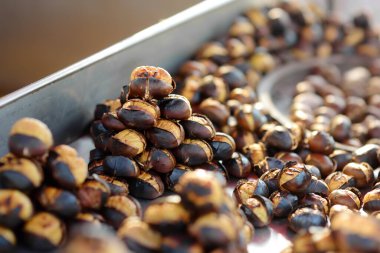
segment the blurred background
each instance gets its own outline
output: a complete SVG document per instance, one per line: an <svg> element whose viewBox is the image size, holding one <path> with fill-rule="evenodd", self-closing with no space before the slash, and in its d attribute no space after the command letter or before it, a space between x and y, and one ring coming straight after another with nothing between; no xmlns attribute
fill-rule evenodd
<svg viewBox="0 0 380 253"><path fill-rule="evenodd" d="M110 1L98 0L1 0L0 5L0 96L6 94L23 86L38 80L97 52L141 30L197 3L202 0L114 0ZM335 13L343 18L364 9L372 13L380 13L380 2L371 0L334 0ZM312 0L324 7L327 0ZM372 15L376 22L380 22L380 15Z"/></svg>

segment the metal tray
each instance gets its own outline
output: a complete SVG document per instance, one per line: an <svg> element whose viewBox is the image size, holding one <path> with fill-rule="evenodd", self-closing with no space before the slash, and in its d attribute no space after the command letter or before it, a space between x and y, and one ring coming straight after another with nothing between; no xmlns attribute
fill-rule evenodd
<svg viewBox="0 0 380 253"><path fill-rule="evenodd" d="M1 120L0 137L0 155L7 154L7 146L6 142L11 125L21 117L33 117L44 121L52 131L57 144L64 143L69 143L78 150L80 155L87 159L89 150L93 148L93 144L89 137L84 134L93 116L93 111L96 104L107 98L117 97L124 82L129 81L129 73L136 67L140 65L154 65L163 67L172 73L176 71L182 62L191 57L201 44L224 33L235 18L247 8L260 5L259 1L245 0L208 0L196 5L136 34L131 37L62 70L6 96L0 99L0 116ZM279 252L289 244L288 238L290 234L284 225L284 221L275 221L270 227L256 230L254 240L249 246L249 251ZM266 1L260 4L270 4L276 1Z"/></svg>

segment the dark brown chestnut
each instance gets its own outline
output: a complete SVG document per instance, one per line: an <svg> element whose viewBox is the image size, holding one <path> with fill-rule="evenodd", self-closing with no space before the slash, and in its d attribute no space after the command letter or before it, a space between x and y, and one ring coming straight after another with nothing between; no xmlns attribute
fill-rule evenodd
<svg viewBox="0 0 380 253"><path fill-rule="evenodd" d="M270 200L271 200L273 204L273 208L274 216L275 217L281 218L286 217L294 210L295 210L298 204L298 197L286 191L276 191L270 196Z"/></svg>
<svg viewBox="0 0 380 253"><path fill-rule="evenodd" d="M86 209L99 210L103 207L111 193L109 187L106 182L103 181L103 180L89 179L81 185L77 193L78 199L82 208Z"/></svg>
<svg viewBox="0 0 380 253"><path fill-rule="evenodd" d="M304 208L299 208L294 211L288 218L289 226L293 231L297 232L303 229L307 229L313 226L323 227L327 225L327 218L325 214L321 211L316 209L314 209L307 207L302 207Z"/></svg>
<svg viewBox="0 0 380 253"><path fill-rule="evenodd" d="M351 126L352 125L351 121L347 116L340 114L339 114L332 119L330 126L330 133L334 138L337 141L341 142L346 140L351 137L350 136Z"/></svg>
<svg viewBox="0 0 380 253"><path fill-rule="evenodd" d="M176 164L176 161L173 155L169 150L163 149L158 149L153 147L145 150L142 154L137 157L137 163L146 171L152 169L158 172L162 173L166 173L172 171ZM137 173L137 174L133 176L136 176L140 173Z"/></svg>
<svg viewBox="0 0 380 253"><path fill-rule="evenodd" d="M308 193L299 200L300 207L301 206L310 207L321 211L325 214L328 215L329 213L330 204L328 199L327 198L315 193Z"/></svg>
<svg viewBox="0 0 380 253"><path fill-rule="evenodd" d="M216 76L221 77L231 90L235 88L241 88L246 86L247 85L247 81L245 76L244 73L237 68L233 66L229 65L224 65L219 68L215 74Z"/></svg>
<svg viewBox="0 0 380 253"><path fill-rule="evenodd" d="M103 125L107 130L114 131L121 131L127 128L126 127L120 120L119 120L116 112L109 112L102 115L101 121Z"/></svg>
<svg viewBox="0 0 380 253"><path fill-rule="evenodd" d="M371 213L375 212L376 211L380 211L380 189L375 189L371 191L370 191L364 195L363 202L363 208L366 212Z"/></svg>
<svg viewBox="0 0 380 253"><path fill-rule="evenodd" d="M140 174L140 169L136 162L133 160L127 157L123 156L107 156L103 161L104 172L111 176L122 177L135 177Z"/></svg>
<svg viewBox="0 0 380 253"><path fill-rule="evenodd" d="M127 196L129 193L129 188L128 184L125 179L106 175L93 175L93 177L97 180L103 180L108 186L112 195L118 195Z"/></svg>
<svg viewBox="0 0 380 253"><path fill-rule="evenodd" d="M278 179L278 184L281 190L285 190L295 194L302 194L308 187L311 181L311 173L306 169L305 165L300 163L294 162L288 162L280 172Z"/></svg>
<svg viewBox="0 0 380 253"><path fill-rule="evenodd" d="M28 196L21 192L16 190L9 190L3 189L5 190L0 190L0 224L2 227L15 228L17 227L27 220L32 217L34 208L32 203Z"/></svg>
<svg viewBox="0 0 380 253"><path fill-rule="evenodd" d="M234 139L229 135L224 133L218 132L217 131L211 142L209 142L210 146L212 147L214 159L217 160L225 160L230 159L232 155L235 151L236 149L236 145Z"/></svg>
<svg viewBox="0 0 380 253"><path fill-rule="evenodd" d="M344 166L350 162L351 162L352 157L352 153L350 152L345 151L336 149L333 153L329 155L332 160L337 164L337 170L340 171L344 168Z"/></svg>
<svg viewBox="0 0 380 253"><path fill-rule="evenodd" d="M258 163L263 160L267 156L267 152L265 146L262 142L257 142L259 143L254 143L250 145L243 148L243 152L242 153L248 158L251 163L251 165L254 165Z"/></svg>
<svg viewBox="0 0 380 253"><path fill-rule="evenodd" d="M274 157L284 162L285 163L291 161L295 161L299 163L301 163L303 162L302 158L296 153L294 152L280 151L282 152L277 152Z"/></svg>
<svg viewBox="0 0 380 253"><path fill-rule="evenodd" d="M294 137L288 129L282 126L275 126L275 127L268 130L265 134L262 139L264 143L267 147L269 147L281 150L289 151L294 149L298 146Z"/></svg>
<svg viewBox="0 0 380 253"><path fill-rule="evenodd" d="M216 100L212 98L208 98L208 99L201 101L203 102L199 105L199 109L201 113L205 115L216 125L220 127L225 125L227 122L228 118L230 115L228 108L223 104L217 100Z"/></svg>
<svg viewBox="0 0 380 253"><path fill-rule="evenodd" d="M356 162L365 162L369 164L372 168L377 168L379 165L380 164L377 158L377 153L380 147L378 146L380 145L372 144L367 144L357 149L353 152L353 161Z"/></svg>
<svg viewBox="0 0 380 253"><path fill-rule="evenodd" d="M227 99L228 95L229 89L227 85L222 78L211 75L206 75L202 80L199 89L201 95L203 99L212 98L222 103Z"/></svg>
<svg viewBox="0 0 380 253"><path fill-rule="evenodd" d="M174 94L170 94L169 96L162 99L158 100L158 105L160 109L161 117L161 118L175 120L185 120L189 118L192 114L192 108L189 101L186 97L180 95Z"/></svg>
<svg viewBox="0 0 380 253"><path fill-rule="evenodd" d="M148 140L157 148L171 149L177 147L181 144L184 139L185 135L183 127L177 122L168 120L160 119L155 127L146 130L145 135Z"/></svg>
<svg viewBox="0 0 380 253"><path fill-rule="evenodd" d="M236 148L237 151L241 152L245 149L244 148L253 144L258 140L257 136L252 132L246 130L240 129L236 129L231 132L231 137L235 140Z"/></svg>
<svg viewBox="0 0 380 253"><path fill-rule="evenodd" d="M130 157L134 157L139 154L142 153L146 146L146 141L144 135L134 130L130 129L125 129L110 138L107 146L112 155L120 155Z"/></svg>
<svg viewBox="0 0 380 253"><path fill-rule="evenodd" d="M192 171L192 168L189 167L184 165L178 164L176 164L172 171L166 174L165 173L164 182L166 187L170 190L174 192L177 192L178 188L178 183L181 177L186 173Z"/></svg>
<svg viewBox="0 0 380 253"><path fill-rule="evenodd" d="M164 191L164 185L160 177L156 174L152 172L141 172L141 173L138 177L134 178L130 178L128 181L129 185L130 194L134 196L134 197L146 199L154 199L162 195Z"/></svg>
<svg viewBox="0 0 380 253"><path fill-rule="evenodd" d="M141 208L137 200L130 197L122 196L111 196L104 205L103 212L104 217L109 224L116 228L120 227L123 221L127 218L133 216L141 216Z"/></svg>
<svg viewBox="0 0 380 253"><path fill-rule="evenodd" d="M124 123L125 127L123 128L129 128L146 129L154 126L157 124L157 120L160 116L160 109L155 105L146 101L138 99L130 99L125 102L120 110L117 111L117 115L119 120Z"/></svg>
<svg viewBox="0 0 380 253"><path fill-rule="evenodd" d="M269 192L269 194L271 194L276 191L279 190L278 183L278 176L280 172L280 169L274 169L266 172L260 176L260 179L264 181L268 188Z"/></svg>
<svg viewBox="0 0 380 253"><path fill-rule="evenodd" d="M205 115L193 113L191 117L186 120L182 120L180 123L183 127L187 138L198 139L209 140L215 137L215 129L211 121Z"/></svg>
<svg viewBox="0 0 380 253"><path fill-rule="evenodd" d="M203 164L212 160L213 158L213 151L210 145L206 142L202 140L185 139L179 147L172 150L177 162L190 166L194 166Z"/></svg>
<svg viewBox="0 0 380 253"><path fill-rule="evenodd" d="M16 246L17 240L16 236L12 230L4 227L0 227L0 252L14 252L14 247Z"/></svg>
<svg viewBox="0 0 380 253"><path fill-rule="evenodd" d="M113 112L117 111L122 106L120 100L121 99L106 99L101 103L96 105L94 113L94 119L96 120L100 120L102 117L104 113Z"/></svg>
<svg viewBox="0 0 380 253"><path fill-rule="evenodd" d="M309 148L311 152L320 153L327 155L331 154L334 150L335 142L332 136L326 132L322 131L313 131L309 137L307 138L307 142L309 146Z"/></svg>
<svg viewBox="0 0 380 253"><path fill-rule="evenodd" d="M374 172L372 167L367 163L363 162L364 163L358 163L353 162L346 164L342 171L343 173L352 177L355 181L355 186L359 188L363 188L373 184L375 179L374 176Z"/></svg>
<svg viewBox="0 0 380 253"><path fill-rule="evenodd" d="M268 157L268 156L254 165L254 171L256 175L260 176L267 172L268 171L279 169L281 170L283 169L285 164L280 160L272 157Z"/></svg>
<svg viewBox="0 0 380 253"><path fill-rule="evenodd" d="M247 200L255 195L259 195L261 196L268 197L269 195L269 191L267 186L263 180L259 179L255 179L245 180L244 179L238 181L236 187L235 187L233 192L234 196L238 203L245 203Z"/></svg>
<svg viewBox="0 0 380 253"><path fill-rule="evenodd" d="M243 212L251 224L256 227L264 227L269 225L273 217L273 205L271 201L265 197L257 195L254 195L246 200L243 204L241 204L240 208Z"/></svg>
<svg viewBox="0 0 380 253"><path fill-rule="evenodd" d="M315 176L311 176L311 181L309 185L305 191L305 193L315 193L323 196L327 196L329 193L329 188L327 184L322 180L315 177Z"/></svg>
<svg viewBox="0 0 380 253"><path fill-rule="evenodd" d="M330 157L326 155L317 153L311 153L307 155L305 161L306 164L315 166L319 169L322 176L323 179L336 170L336 163L334 163L334 161L330 159Z"/></svg>
<svg viewBox="0 0 380 253"><path fill-rule="evenodd" d="M328 197L331 204L331 206L338 204L344 205L349 207L350 209L359 210L361 206L361 201L359 196L352 191L347 189L336 189L338 190L333 190L329 195Z"/></svg>
<svg viewBox="0 0 380 253"><path fill-rule="evenodd" d="M345 174L341 172L332 172L325 180L325 181L329 188L330 192L337 189L344 189L348 187L352 187L355 186L355 179L351 176Z"/></svg>
<svg viewBox="0 0 380 253"><path fill-rule="evenodd" d="M194 166L192 167L195 169L200 169L208 171L214 172L217 178L217 179L222 186L226 186L229 178L229 174L227 170L223 164L219 161L212 161L200 165Z"/></svg>
<svg viewBox="0 0 380 253"><path fill-rule="evenodd" d="M233 176L237 178L247 178L249 175L251 171L251 164L248 159L245 156L238 152L234 152L231 158L227 160L223 161L223 164L227 170L229 175Z"/></svg>

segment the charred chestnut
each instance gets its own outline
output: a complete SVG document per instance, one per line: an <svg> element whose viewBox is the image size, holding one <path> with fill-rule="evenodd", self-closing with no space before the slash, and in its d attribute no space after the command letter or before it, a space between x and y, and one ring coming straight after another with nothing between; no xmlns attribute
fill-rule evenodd
<svg viewBox="0 0 380 253"><path fill-rule="evenodd" d="M181 177L186 173L192 171L192 169L191 168L184 165L178 164L173 168L173 170L165 175L165 184L168 189L172 191L177 192L178 190L178 183Z"/></svg>
<svg viewBox="0 0 380 253"><path fill-rule="evenodd" d="M213 158L213 151L210 145L206 142L201 140L185 139L181 145L177 148L173 150L173 153L177 161L178 162L186 165L193 166L200 165L207 162L211 161Z"/></svg>
<svg viewBox="0 0 380 253"><path fill-rule="evenodd" d="M350 190L346 189L336 189L338 190L333 190L329 195L328 197L332 207L334 204L339 204L347 206L351 209L354 209L359 210L361 206L361 203L360 198L357 194Z"/></svg>
<svg viewBox="0 0 380 253"><path fill-rule="evenodd" d="M107 184L107 183L101 180L92 179L88 179L87 181L82 184L78 190L77 195L82 208L87 209L91 209L98 210L103 207L111 193L110 194L110 189Z"/></svg>
<svg viewBox="0 0 380 253"><path fill-rule="evenodd" d="M123 87L120 97L121 102L125 103L127 99L132 98L143 98L144 100L159 99L163 98L167 96L175 89L175 85L170 74L166 70L159 67L149 66L141 66L134 69L131 73L130 79L130 83L124 86Z"/></svg>
<svg viewBox="0 0 380 253"><path fill-rule="evenodd" d="M103 164L104 170L108 175L118 177L134 177L138 176L140 172L140 168L139 167L135 161L127 157L123 156L108 156L104 159Z"/></svg>
<svg viewBox="0 0 380 253"><path fill-rule="evenodd" d="M244 203L248 200L247 199L251 198L255 195L259 195L261 196L268 197L269 195L269 191L267 186L263 180L259 179L251 179L249 180L239 180L233 192L234 196L236 199L238 203Z"/></svg>
<svg viewBox="0 0 380 253"><path fill-rule="evenodd" d="M345 174L341 172L333 172L335 173L331 173L325 180L326 184L328 185L330 192L337 189L344 189L348 187L351 187L355 186L355 179L351 176Z"/></svg>
<svg viewBox="0 0 380 253"><path fill-rule="evenodd" d="M154 148L149 148L144 151L141 155L137 157L137 163L146 171L152 169L156 171L161 173L165 173L169 172L174 168L176 163L175 159L173 155L169 150L163 149L159 149L152 147ZM133 176L135 177L139 174L137 174Z"/></svg>
<svg viewBox="0 0 380 253"><path fill-rule="evenodd" d="M88 174L87 165L83 158L79 157L76 150L66 145L61 145L53 148L49 153L48 162L47 161L49 173L55 182L62 187L66 189L73 189L81 185L85 180Z"/></svg>
<svg viewBox="0 0 380 253"><path fill-rule="evenodd" d="M162 118L176 120L185 120L189 118L192 114L192 108L187 98L183 96L175 94L170 94L169 96L162 99L158 101L158 105L160 109L161 115Z"/></svg>
<svg viewBox="0 0 380 253"><path fill-rule="evenodd" d="M268 188L269 192L269 194L271 194L276 191L279 190L278 183L278 176L280 172L280 169L275 169L268 171L261 175L260 178L263 182L264 181Z"/></svg>
<svg viewBox="0 0 380 253"><path fill-rule="evenodd" d="M187 138L209 140L215 137L215 129L211 121L204 115L200 114L196 114L194 113L191 117L186 120L182 120L180 123L183 127Z"/></svg>
<svg viewBox="0 0 380 253"><path fill-rule="evenodd" d="M134 157L139 154L142 153L146 146L146 141L144 136L140 133L134 130L130 129L126 129L111 137L108 142L107 146L112 155L120 155L130 157Z"/></svg>
<svg viewBox="0 0 380 253"><path fill-rule="evenodd" d="M30 199L26 195L19 191L15 190L0 190L0 222L1 226L12 228L15 228L30 218L33 214L33 205Z"/></svg>
<svg viewBox="0 0 380 253"><path fill-rule="evenodd" d="M76 196L72 193L58 188L52 187L44 187L38 195L38 200L40 204L46 211L54 213L62 217L72 217L76 215L80 212L81 207L79 202Z"/></svg>
<svg viewBox="0 0 380 253"><path fill-rule="evenodd" d="M44 155L53 144L53 137L51 132L47 126L42 122L36 119L30 118L23 118L15 122L10 131L10 135L8 143L9 148L10 152L20 157L35 157Z"/></svg>
<svg viewBox="0 0 380 253"><path fill-rule="evenodd" d="M99 120L102 118L103 114L110 112L114 112L118 110L122 105L121 104L120 99L107 99L101 103L96 105L94 113L94 118L95 120Z"/></svg>
<svg viewBox="0 0 380 253"><path fill-rule="evenodd" d="M147 139L157 148L161 148L168 149L177 147L183 142L185 134L182 126L178 122L168 120L160 119L155 127L148 129L145 133Z"/></svg>
<svg viewBox="0 0 380 253"><path fill-rule="evenodd" d="M43 179L43 173L41 168L35 163L28 159L24 158L18 158L10 154L8 154L0 159L0 184L2 188L17 189L24 192L28 192L35 188L39 187L42 183Z"/></svg>
<svg viewBox="0 0 380 253"><path fill-rule="evenodd" d="M302 208L296 209L288 218L289 223L289 227L294 231L297 232L303 229L307 229L313 226L323 227L327 225L327 218L325 214L319 210L313 209L308 207L304 207Z"/></svg>
<svg viewBox="0 0 380 253"><path fill-rule="evenodd" d="M311 181L311 174L306 168L304 164L302 164L295 162L288 162L285 166L280 172L279 176L278 177L278 183L281 190L285 190L295 194L299 194L304 192L307 188L309 185Z"/></svg>
<svg viewBox="0 0 380 253"><path fill-rule="evenodd" d="M109 188L111 193L111 195L119 195L126 196L130 193L129 192L128 184L125 179L106 175L93 175L93 177L97 180L101 180L105 182Z"/></svg>
<svg viewBox="0 0 380 253"><path fill-rule="evenodd" d="M214 158L216 160L225 160L230 159L233 153L235 152L236 146L234 139L229 135L219 132L218 131L210 143L211 148L212 147Z"/></svg>
<svg viewBox="0 0 380 253"><path fill-rule="evenodd" d="M179 196L170 196L159 200L148 205L144 213L143 220L148 224L154 229L158 231L162 234L173 234L180 233L185 231L187 225L190 221L190 215L188 211L182 206L180 202L181 200Z"/></svg>
<svg viewBox="0 0 380 253"><path fill-rule="evenodd" d="M376 211L380 211L380 189L375 189L371 191L370 191L364 195L363 202L363 208L366 212L371 213L375 212Z"/></svg>
<svg viewBox="0 0 380 253"><path fill-rule="evenodd" d="M274 216L280 218L288 216L293 210L295 210L298 204L298 197L286 191L276 191L270 196L270 200L271 200L273 204L273 208Z"/></svg>
<svg viewBox="0 0 380 253"><path fill-rule="evenodd" d="M149 172L141 172L141 173L138 177L134 178L132 178L128 181L129 185L130 194L138 198L149 199L153 199L158 197L162 195L164 191L164 185L161 179L157 174Z"/></svg>
<svg viewBox="0 0 380 253"><path fill-rule="evenodd" d="M120 227L121 223L127 218L133 216L141 216L141 208L138 202L130 197L122 196L111 196L104 205L103 212L104 217L109 224L116 228Z"/></svg>
<svg viewBox="0 0 380 253"><path fill-rule="evenodd" d="M249 161L245 156L238 152L234 152L231 158L227 160L223 161L223 165L227 168L228 174L238 178L247 178L251 171L251 165Z"/></svg>
<svg viewBox="0 0 380 253"><path fill-rule="evenodd" d="M305 191L305 193L314 193L319 194L323 196L327 196L329 193L329 188L327 184L322 180L315 177L315 176L311 176L311 181L309 185Z"/></svg>
<svg viewBox="0 0 380 253"><path fill-rule="evenodd" d="M223 190L221 186L216 179L215 175L211 172L209 172L202 170L196 170L193 172L185 173L180 179L178 184L177 193L181 196L183 205L193 211L197 213L203 213L213 211L217 211L221 208L224 203L224 194Z"/></svg>
<svg viewBox="0 0 380 253"><path fill-rule="evenodd" d="M55 216L49 213L45 212L40 212L27 221L22 229L23 233L23 239L25 244L31 249L39 251L46 251L55 249L61 245L64 239L65 235L65 227L62 221Z"/></svg>
<svg viewBox="0 0 380 253"><path fill-rule="evenodd" d="M265 197L259 196L258 194L247 199L240 207L240 208L244 213L248 220L253 226L258 227L263 227L269 225L273 217L273 205L271 201Z"/></svg>
<svg viewBox="0 0 380 253"><path fill-rule="evenodd" d="M349 163L344 167L342 172L347 175L352 176L355 181L355 186L359 188L367 187L368 185L372 185L374 181L374 174L373 169L369 164L364 162L362 163L356 163L352 162L350 163Z"/></svg>
<svg viewBox="0 0 380 253"><path fill-rule="evenodd" d="M130 99L124 103L121 109L117 113L119 120L124 123L125 126L129 128L146 129L154 126L157 124L157 120L160 116L160 112L159 108L155 105L148 102L138 99ZM122 130L124 129L119 129Z"/></svg>

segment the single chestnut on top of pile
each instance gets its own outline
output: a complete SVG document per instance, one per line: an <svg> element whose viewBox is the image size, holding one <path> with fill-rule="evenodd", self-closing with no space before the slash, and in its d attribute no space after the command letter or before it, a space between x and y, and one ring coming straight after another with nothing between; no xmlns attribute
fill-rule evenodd
<svg viewBox="0 0 380 253"><path fill-rule="evenodd" d="M182 95L171 94L175 87L175 83L169 73L162 68L150 66L142 66L134 69L131 74L129 83L123 87L119 98L105 101L97 106L95 112L95 120L91 126L91 134L97 148L91 151L89 168L90 174L98 174L100 178L110 182L121 182L121 184L128 185L130 194L138 198L153 199L163 194L165 187L174 191L180 177L187 172L196 168L200 168L218 172L223 180L228 178L228 173L220 161L230 159L235 150L235 143L231 136L216 131L212 122L205 115L193 113L189 100Z"/></svg>

